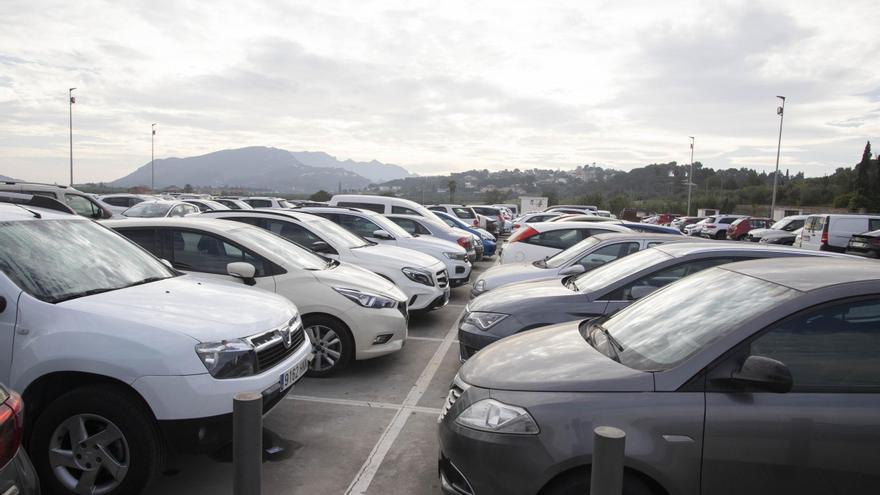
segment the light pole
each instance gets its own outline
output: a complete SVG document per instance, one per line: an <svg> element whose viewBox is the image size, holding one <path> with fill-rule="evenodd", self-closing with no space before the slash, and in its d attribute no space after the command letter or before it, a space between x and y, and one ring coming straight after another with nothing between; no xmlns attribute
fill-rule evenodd
<svg viewBox="0 0 880 495"><path fill-rule="evenodd" d="M72 92L78 88L69 88L69 141L70 173L70 186L72 187L74 182L73 175L73 159L72 136L72 106L75 102L75 97L72 96Z"/></svg>
<svg viewBox="0 0 880 495"><path fill-rule="evenodd" d="M155 126L158 124L154 123L151 126L151 192L155 191L154 178L155 178L154 169L154 140L156 133Z"/></svg>
<svg viewBox="0 0 880 495"><path fill-rule="evenodd" d="M778 144L775 170L773 184L772 196L770 213L769 217L773 219L775 209L776 199L777 185L781 147L782 126L783 124L784 114L785 96L778 96L776 97L782 100L782 105L777 108L777 113L780 117L780 122Z"/></svg>
<svg viewBox="0 0 880 495"><path fill-rule="evenodd" d="M693 181L693 163L694 147L695 139L693 136L689 136L690 142L691 158L690 163L690 167L688 177L688 191L687 212L687 216L690 216L691 212L691 200Z"/></svg>

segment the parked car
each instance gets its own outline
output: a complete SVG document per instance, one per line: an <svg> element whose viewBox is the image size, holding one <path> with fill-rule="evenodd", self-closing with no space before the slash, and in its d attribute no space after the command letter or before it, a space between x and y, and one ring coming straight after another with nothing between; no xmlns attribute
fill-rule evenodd
<svg viewBox="0 0 880 495"><path fill-rule="evenodd" d="M24 416L23 403L21 397L0 384L0 493L7 495L39 495L39 482L33 466L22 444L24 429Z"/></svg>
<svg viewBox="0 0 880 495"><path fill-rule="evenodd" d="M611 222L613 223L618 222L614 219L598 215L593 215L574 213L567 214L562 214L553 218L548 219L547 221L554 222L569 222L573 221L582 222Z"/></svg>
<svg viewBox="0 0 880 495"><path fill-rule="evenodd" d="M519 206L515 204L493 204L492 206L498 208L506 208L511 214L513 219L519 215Z"/></svg>
<svg viewBox="0 0 880 495"><path fill-rule="evenodd" d="M459 228L471 232L479 240L483 247L483 257L489 257L494 256L497 246L496 237L489 232L482 229L468 226L465 221L455 216L445 212L435 211L436 215L450 226Z"/></svg>
<svg viewBox="0 0 880 495"><path fill-rule="evenodd" d="M468 232L458 228L451 227L435 216L431 217L432 218L413 215L390 214L385 216L405 230L411 235L416 236L427 235L453 243L457 244L466 250L464 259L459 259L459 261L467 261L472 262L476 260L475 241L473 235ZM458 259L458 255L449 254L448 256L454 256ZM456 278L456 283L460 285L461 283ZM469 280L470 274L469 272L466 280Z"/></svg>
<svg viewBox="0 0 880 495"><path fill-rule="evenodd" d="M876 230L860 234L856 234L851 237L846 249L846 253L870 258L880 258L880 230Z"/></svg>
<svg viewBox="0 0 880 495"><path fill-rule="evenodd" d="M711 217L706 217L701 220L695 222L684 226L683 231L684 234L690 236L700 236L703 226L708 223L713 222L716 217L710 216Z"/></svg>
<svg viewBox="0 0 880 495"><path fill-rule="evenodd" d="M113 217L113 212L107 207L91 196L68 186L10 181L0 181L0 192L6 192L45 196L59 201L65 204L81 216L94 219L104 219Z"/></svg>
<svg viewBox="0 0 880 495"><path fill-rule="evenodd" d="M424 310L431 302L444 297L446 291L438 286L425 284L421 278L413 275L420 273L435 273L445 269L445 265L434 257L409 249L371 242L322 217L296 210L260 209L256 210L208 212L204 216L240 222L263 228L325 257L359 266L380 275L393 283L405 294L408 301L407 310Z"/></svg>
<svg viewBox="0 0 880 495"><path fill-rule="evenodd" d="M207 280L218 280L254 286L279 294L296 303L300 311L303 327L315 350L315 356L309 364L309 376L324 377L332 375L344 369L351 361L369 359L393 353L403 348L407 335L407 316L406 297L393 283L374 273L354 265L320 257L293 242L255 226L213 218L188 218L184 219L164 219L110 220L105 224L156 256L166 260L176 269Z"/></svg>
<svg viewBox="0 0 880 495"><path fill-rule="evenodd" d="M261 197L256 196L252 197L243 197L239 199L253 208L278 208L283 209L292 208L295 206L283 198L273 197Z"/></svg>
<svg viewBox="0 0 880 495"><path fill-rule="evenodd" d="M459 369L439 418L439 476L448 493L577 494L588 493L594 427L613 426L626 432L623 489L624 494L781 494L871 493L880 479L876 466L880 460L880 394L878 388L880 341L880 265L853 260L800 258L747 261L709 269L680 281L610 316L571 322L520 334L483 350Z"/></svg>
<svg viewBox="0 0 880 495"><path fill-rule="evenodd" d="M732 222L727 230L726 237L729 240L739 241L746 240L750 231L754 229L767 229L773 224L772 220L768 218L742 217Z"/></svg>
<svg viewBox="0 0 880 495"><path fill-rule="evenodd" d="M657 246L635 253L575 277L509 284L498 288L470 301L459 325L460 358L466 359L487 345L510 335L541 326L588 317L613 313L654 291L681 278L714 266L749 259L806 256L850 256L814 252L781 246L724 242L718 243L674 243Z"/></svg>
<svg viewBox="0 0 880 495"><path fill-rule="evenodd" d="M595 234L617 232L632 232L630 229L605 222L601 223L587 222L545 222L529 224L520 229L508 239L501 253L500 264L531 262L550 257L562 251Z"/></svg>
<svg viewBox="0 0 880 495"><path fill-rule="evenodd" d="M248 210L253 209L253 207L241 200L236 198L215 198L214 200L230 209L235 210Z"/></svg>
<svg viewBox="0 0 880 495"><path fill-rule="evenodd" d="M852 235L880 229L880 215L830 214L809 215L806 221L801 236L800 247L805 249L840 252L844 252Z"/></svg>
<svg viewBox="0 0 880 495"><path fill-rule="evenodd" d="M774 244L791 246L795 245L796 239L802 234L803 227L802 227L790 232L782 230L774 230L763 234L759 242L766 244Z"/></svg>
<svg viewBox="0 0 880 495"><path fill-rule="evenodd" d="M448 303L450 295L450 271L454 272L459 267L466 271L464 263L447 257L442 253L465 253L464 249L456 244L427 237L414 237L384 216L372 211L354 208L320 207L308 207L297 210L306 213L310 213L323 217L372 242L411 249L433 257L444 264L445 268L430 272L415 270L409 270L404 274L412 280L428 287L437 287L442 293L432 300L419 299L414 302L410 300L410 307L428 310L436 309L444 306Z"/></svg>
<svg viewBox="0 0 880 495"><path fill-rule="evenodd" d="M196 206L183 201L173 200L149 200L137 204L126 210L122 213L122 217L136 218L182 217L200 213L200 209Z"/></svg>
<svg viewBox="0 0 880 495"><path fill-rule="evenodd" d="M176 271L126 239L90 220L49 209L0 204L0 349L0 381L22 392L28 422L24 425L27 449L47 493L98 493L113 495L140 493L162 470L166 452L208 452L231 440L232 399L237 392L262 392L266 414L305 373L312 347L305 339L296 306L280 296L236 285L201 281Z"/></svg>
<svg viewBox="0 0 880 495"><path fill-rule="evenodd" d="M720 239L726 239L727 233L732 223L736 220L745 216L743 215L717 215L719 216L709 217L706 223L702 225L699 235L705 238Z"/></svg>
<svg viewBox="0 0 880 495"><path fill-rule="evenodd" d="M476 212L472 208L457 204L438 204L426 207L434 213L443 212L453 216L462 221L467 223L470 227L477 228L481 228L485 229L485 225L481 225L481 222Z"/></svg>
<svg viewBox="0 0 880 495"><path fill-rule="evenodd" d="M536 223L549 221L562 215L563 214L552 212L554 213L534 212L532 213L527 213L513 220L512 231L516 231L524 225L530 223Z"/></svg>
<svg viewBox="0 0 880 495"><path fill-rule="evenodd" d="M806 215L798 215L785 217L776 222L768 228L760 228L750 230L747 237L750 242L760 242L763 237L767 235L793 232L803 227L805 221L808 216Z"/></svg>
<svg viewBox="0 0 880 495"><path fill-rule="evenodd" d="M423 205L407 199L385 196L341 194L337 194L332 197L330 201L330 206L364 209L385 215L386 214L401 214L416 215L434 218L433 213Z"/></svg>
<svg viewBox="0 0 880 495"><path fill-rule="evenodd" d="M669 242L692 241L688 238L680 235L676 236L661 234L629 233L611 233L594 235L547 259L526 263L513 263L492 266L476 278L471 291L471 297L475 297L502 286L520 282L555 279L583 274L610 262L641 250Z"/></svg>
<svg viewBox="0 0 880 495"><path fill-rule="evenodd" d="M686 226L688 226L703 220L707 217L691 216L684 216L673 219L670 225L671 227L679 229L683 234Z"/></svg>
<svg viewBox="0 0 880 495"><path fill-rule="evenodd" d="M593 205L556 205L547 207L544 211L547 212L555 211L563 209L568 210L573 210L572 212L576 213L587 214L594 214L598 211L598 207Z"/></svg>
<svg viewBox="0 0 880 495"><path fill-rule="evenodd" d="M219 210L229 210L230 208L223 204L219 202L213 200L203 199L185 199L184 202L191 204L197 207L200 212L214 211Z"/></svg>
<svg viewBox="0 0 880 495"><path fill-rule="evenodd" d="M101 202L104 207L115 214L120 214L130 207L143 201L157 199L153 196L142 195L134 194L121 193L117 194L98 195L96 199Z"/></svg>
<svg viewBox="0 0 880 495"><path fill-rule="evenodd" d="M471 208L479 215L484 216L497 223L497 231L499 235L505 235L511 232L513 223L511 219L505 219L501 209L485 205L467 205ZM492 232L491 225L487 225L486 230Z"/></svg>

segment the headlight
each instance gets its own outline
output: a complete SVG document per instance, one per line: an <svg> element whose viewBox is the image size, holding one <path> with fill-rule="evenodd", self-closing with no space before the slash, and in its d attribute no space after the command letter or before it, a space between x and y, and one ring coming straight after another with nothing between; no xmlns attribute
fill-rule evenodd
<svg viewBox="0 0 880 495"><path fill-rule="evenodd" d="M455 419L456 423L462 426L482 431L497 433L516 434L538 434L540 430L537 424L527 411L523 408L505 404L493 399L483 399L471 405L466 409Z"/></svg>
<svg viewBox="0 0 880 495"><path fill-rule="evenodd" d="M353 289L333 287L335 291L363 307L370 308L393 308L397 306L397 301L393 299L374 293Z"/></svg>
<svg viewBox="0 0 880 495"><path fill-rule="evenodd" d="M250 376L254 374L256 367L256 355L252 346L248 343L239 339L233 339L219 342L202 343L195 346L195 351L209 372L214 378L223 379Z"/></svg>
<svg viewBox="0 0 880 495"><path fill-rule="evenodd" d="M416 268L406 267L402 268L402 272L411 280L415 282L429 286L433 286L433 281L430 273L426 271Z"/></svg>
<svg viewBox="0 0 880 495"><path fill-rule="evenodd" d="M474 285L474 290L477 292L483 292L487 289L485 289L486 283L484 279L479 279Z"/></svg>
<svg viewBox="0 0 880 495"><path fill-rule="evenodd" d="M466 253L445 252L443 253L445 257L451 260L463 261L468 258Z"/></svg>
<svg viewBox="0 0 880 495"><path fill-rule="evenodd" d="M505 318L510 315L505 314L485 312L471 312L465 317L464 322L465 323L475 326L482 330L487 330Z"/></svg>

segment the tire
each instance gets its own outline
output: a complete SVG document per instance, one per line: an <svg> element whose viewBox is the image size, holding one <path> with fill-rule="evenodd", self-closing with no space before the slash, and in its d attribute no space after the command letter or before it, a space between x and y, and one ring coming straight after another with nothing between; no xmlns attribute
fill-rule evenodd
<svg viewBox="0 0 880 495"><path fill-rule="evenodd" d="M590 491L589 483L590 479L588 470L585 468L581 471L568 472L553 480L541 490L540 495L589 495ZM648 484L639 477L628 473L624 475L622 495L658 495Z"/></svg>
<svg viewBox="0 0 880 495"><path fill-rule="evenodd" d="M315 356L309 364L308 376L321 378L333 375L344 369L354 357L354 341L349 329L345 324L334 318L321 315L305 315L303 319L303 324L306 334L309 338L314 348Z"/></svg>
<svg viewBox="0 0 880 495"><path fill-rule="evenodd" d="M725 240L726 238L726 234L727 234L726 230L724 231L718 231L715 236L716 239L721 240Z"/></svg>
<svg viewBox="0 0 880 495"><path fill-rule="evenodd" d="M66 495L78 493L93 493L86 490L76 490L78 483L91 484L96 494L107 495L141 494L163 469L165 458L165 450L153 415L130 393L120 387L111 385L92 385L70 391L50 403L37 419L31 432L28 451L38 473L44 493L56 495ZM76 432L77 427L86 433ZM57 453L50 456L50 449ZM80 440L79 446L74 440Z"/></svg>

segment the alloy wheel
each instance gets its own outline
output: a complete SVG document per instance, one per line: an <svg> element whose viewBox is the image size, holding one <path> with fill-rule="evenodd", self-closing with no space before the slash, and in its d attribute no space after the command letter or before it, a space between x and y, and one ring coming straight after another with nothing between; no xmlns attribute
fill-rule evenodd
<svg viewBox="0 0 880 495"><path fill-rule="evenodd" d="M333 329L324 325L310 325L305 330L314 349L315 357L308 366L315 371L325 371L335 366L340 360L342 353L342 341Z"/></svg>
<svg viewBox="0 0 880 495"><path fill-rule="evenodd" d="M110 492L120 485L128 472L130 461L129 445L121 430L113 423L102 416L91 414L77 414L62 422L55 430L51 438L48 455L50 467L58 480L66 489L78 494L99 495Z"/></svg>

